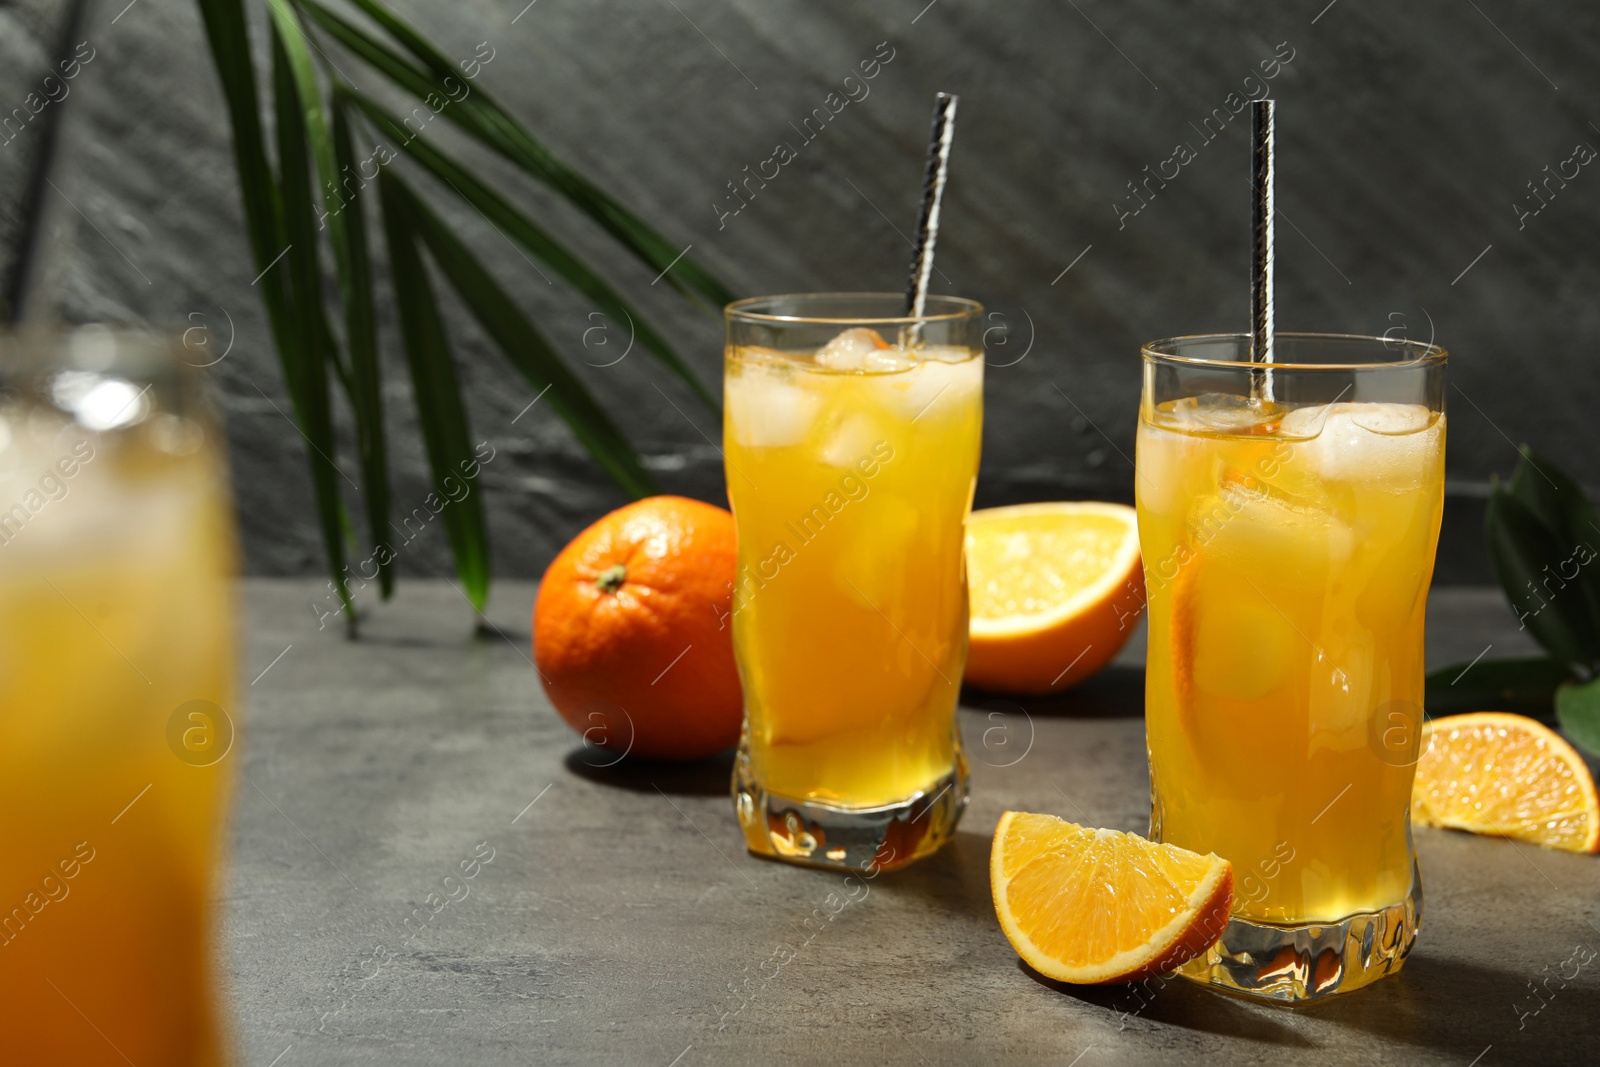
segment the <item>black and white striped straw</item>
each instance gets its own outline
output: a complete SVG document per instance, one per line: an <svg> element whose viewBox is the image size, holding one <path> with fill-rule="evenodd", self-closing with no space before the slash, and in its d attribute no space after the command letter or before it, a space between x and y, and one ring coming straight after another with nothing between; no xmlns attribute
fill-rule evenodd
<svg viewBox="0 0 1600 1067"><path fill-rule="evenodd" d="M958 100L955 94L940 92L937 96L925 175L915 254L911 266L905 312L908 317L919 318L923 315L931 276L940 216L941 202L948 175L948 167Z"/></svg>
<svg viewBox="0 0 1600 1067"><path fill-rule="evenodd" d="M1270 98L1251 102L1253 223L1253 260L1251 302L1251 338L1250 361L1254 364L1270 364L1275 361L1274 344L1273 270L1274 266L1274 101ZM1273 400L1271 370L1252 372L1252 394L1257 400Z"/></svg>

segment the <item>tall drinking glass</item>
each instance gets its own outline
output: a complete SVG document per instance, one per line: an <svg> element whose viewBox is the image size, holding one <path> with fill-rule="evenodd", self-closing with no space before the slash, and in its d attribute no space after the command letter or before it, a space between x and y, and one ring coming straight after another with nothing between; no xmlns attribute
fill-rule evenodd
<svg viewBox="0 0 1600 1067"><path fill-rule="evenodd" d="M728 492L738 531L739 561L730 617L747 710L733 784L737 811L750 851L802 864L855 869L897 867L933 851L951 835L967 800L967 773L954 714L967 650L968 603L963 538L978 468L982 419L981 306L969 300L931 296L921 319L903 316L903 296L891 294L818 294L754 298L727 307L724 438Z"/></svg>
<svg viewBox="0 0 1600 1067"><path fill-rule="evenodd" d="M1431 344L1342 335L1278 334L1271 368L1249 364L1249 336L1217 335L1154 341L1143 348L1144 385L1137 444L1137 508L1149 606L1146 718L1152 785L1152 838L1231 860L1236 877L1233 919L1210 952L1182 968L1185 976L1272 1000L1301 1001L1352 990L1400 968L1415 939L1423 903L1410 830L1409 804L1422 720L1424 616L1443 504L1445 351Z"/></svg>
<svg viewBox="0 0 1600 1067"><path fill-rule="evenodd" d="M224 813L234 766L233 533L220 436L179 357L184 350L164 338L83 327L66 333L0 338L0 842L0 1007L7 1061L22 1063L215 1065L226 1059L214 964L214 902L219 895Z"/></svg>

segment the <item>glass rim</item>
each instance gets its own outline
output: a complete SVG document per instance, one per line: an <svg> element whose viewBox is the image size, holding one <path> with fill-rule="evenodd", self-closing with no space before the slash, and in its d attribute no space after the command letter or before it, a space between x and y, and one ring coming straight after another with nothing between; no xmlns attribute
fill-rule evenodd
<svg viewBox="0 0 1600 1067"><path fill-rule="evenodd" d="M150 347L154 348L181 347L186 336L206 330L202 325L185 327L174 324L146 324L91 321L78 323L50 321L0 325L0 348L10 351L43 347L67 348L76 343L91 343L98 341L122 348Z"/></svg>
<svg viewBox="0 0 1600 1067"><path fill-rule="evenodd" d="M985 307L979 302L968 298L929 293L928 305L940 304L951 310L938 313L925 313L921 315L868 316L808 315L762 313L751 309L781 301L871 300L877 299L889 302L904 302L904 293L856 291L782 294L748 297L727 304L723 309L726 320L760 323L894 326L959 320L982 316Z"/></svg>
<svg viewBox="0 0 1600 1067"><path fill-rule="evenodd" d="M34 321L20 324L0 324L0 341L13 344L41 340L51 340L78 335L102 335L117 338L144 339L160 343L176 340L184 333L197 328L170 324L104 321L71 322L61 321Z"/></svg>
<svg viewBox="0 0 1600 1067"><path fill-rule="evenodd" d="M1247 351L1252 339L1250 334L1235 332L1177 336L1146 342L1141 347L1141 357L1146 361L1219 369L1243 369L1268 368L1299 372L1373 370L1442 366L1447 363L1448 351L1436 343L1369 335L1297 331L1281 331L1274 334L1274 339L1316 342L1358 343L1381 346L1389 350L1402 349L1415 353L1411 358L1357 362L1301 363L1275 361L1271 363L1255 363L1248 360L1222 360L1183 355L1161 349L1179 349L1191 345L1204 343L1241 342Z"/></svg>

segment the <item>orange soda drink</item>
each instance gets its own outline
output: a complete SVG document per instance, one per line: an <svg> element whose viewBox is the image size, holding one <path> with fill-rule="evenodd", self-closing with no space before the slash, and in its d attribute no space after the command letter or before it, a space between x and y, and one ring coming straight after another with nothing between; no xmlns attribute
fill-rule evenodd
<svg viewBox="0 0 1600 1067"><path fill-rule="evenodd" d="M1345 391L1397 398L1291 404L1216 393L1165 398L1150 386L1138 428L1136 496L1149 611L1146 716L1153 798L1152 835L1162 841L1229 859L1235 867L1234 934L1242 942L1249 926L1323 930L1303 967L1299 950L1250 958L1282 972L1248 979L1243 990L1288 1000L1351 989L1398 966L1414 935L1420 900L1408 812L1423 711L1425 606L1443 504L1445 416L1425 395L1378 388ZM1279 397L1296 394L1293 367L1275 371ZM1250 966L1212 959L1229 984ZM1352 944L1371 933L1378 952Z"/></svg>
<svg viewBox="0 0 1600 1067"><path fill-rule="evenodd" d="M903 322L824 323L825 344L775 327L744 332L735 317L725 363L727 489L738 529L739 561L730 619L747 711L735 785L739 815L751 850L797 861L844 866L901 864L934 849L952 828L965 800L965 770L954 716L966 654L968 610L963 537L977 473L981 438L983 361L966 334L973 307L950 300L936 302L919 344L902 344ZM861 318L864 298L840 298L843 312Z"/></svg>
<svg viewBox="0 0 1600 1067"><path fill-rule="evenodd" d="M62 344L87 355L85 370L57 364L34 380L45 396L11 396L0 409L0 836L0 1008L9 1060L20 1063L199 1065L227 1062L214 961L214 902L219 894L224 812L234 766L233 525L215 427L180 412L165 382L144 376L145 341L82 330Z"/></svg>

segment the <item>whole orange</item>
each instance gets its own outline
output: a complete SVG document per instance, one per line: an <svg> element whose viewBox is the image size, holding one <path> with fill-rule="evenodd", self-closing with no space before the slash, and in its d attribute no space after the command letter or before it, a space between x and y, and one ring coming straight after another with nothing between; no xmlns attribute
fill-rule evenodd
<svg viewBox="0 0 1600 1067"><path fill-rule="evenodd" d="M683 497L656 496L617 509L586 529L561 551L543 576L533 614L533 648L536 664L551 702L569 725L592 743L639 757L681 760L703 758L737 743L744 705L731 642L730 605L736 566L736 537L733 517L727 510Z"/></svg>

